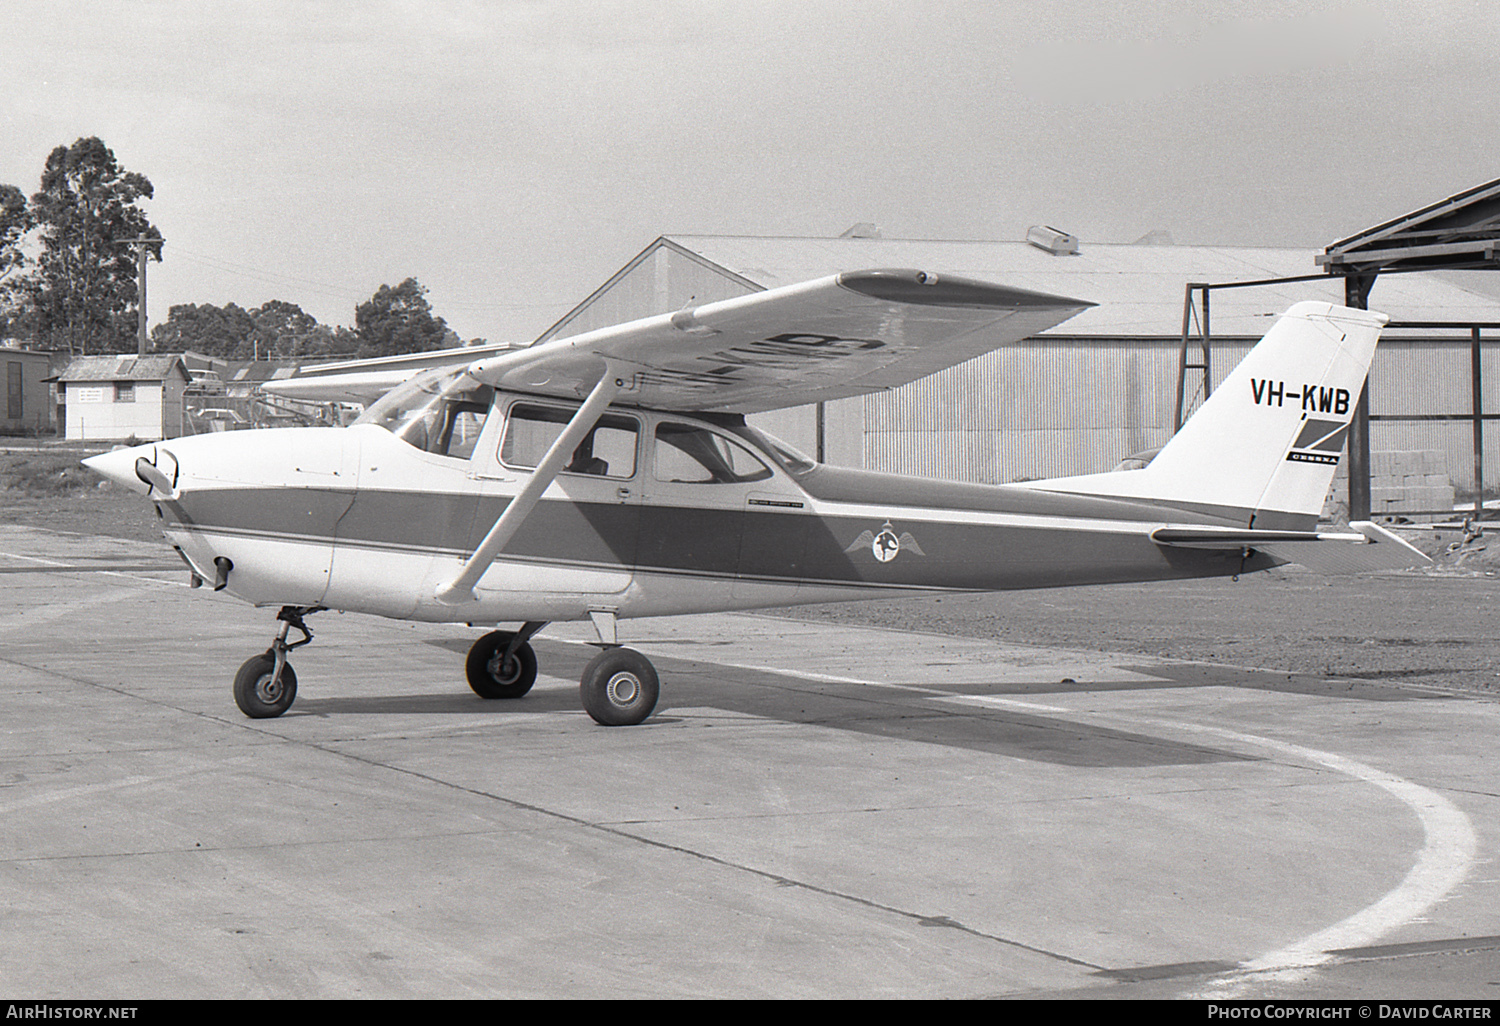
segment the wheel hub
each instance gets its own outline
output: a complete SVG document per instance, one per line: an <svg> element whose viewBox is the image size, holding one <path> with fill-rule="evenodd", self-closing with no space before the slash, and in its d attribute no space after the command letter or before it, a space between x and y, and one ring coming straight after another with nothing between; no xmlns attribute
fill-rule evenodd
<svg viewBox="0 0 1500 1026"><path fill-rule="evenodd" d="M489 662L487 667L488 671L497 684L506 685L514 683L519 677L521 673L521 661L513 655L508 661L502 648Z"/></svg>
<svg viewBox="0 0 1500 1026"><path fill-rule="evenodd" d="M259 700L268 704L273 704L280 700L283 690L283 685L280 680L276 678L274 673L267 673L257 681L255 689L256 696Z"/></svg>
<svg viewBox="0 0 1500 1026"><path fill-rule="evenodd" d="M606 685L606 693L612 704L623 707L628 706L635 701L641 691L641 684L636 675L627 671L620 671L610 677Z"/></svg>

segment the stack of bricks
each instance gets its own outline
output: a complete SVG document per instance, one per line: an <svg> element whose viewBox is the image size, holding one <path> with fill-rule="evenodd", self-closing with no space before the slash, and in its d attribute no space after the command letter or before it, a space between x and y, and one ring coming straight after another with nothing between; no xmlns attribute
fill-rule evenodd
<svg viewBox="0 0 1500 1026"><path fill-rule="evenodd" d="M1395 451L1372 451L1370 489L1372 518L1403 516L1415 521L1428 521L1451 518L1451 514L1427 514L1412 516L1413 511L1451 511L1455 502L1454 488L1447 474L1445 453L1433 450L1399 450ZM1325 517L1336 519L1347 511L1348 473L1346 452L1341 460L1324 511Z"/></svg>

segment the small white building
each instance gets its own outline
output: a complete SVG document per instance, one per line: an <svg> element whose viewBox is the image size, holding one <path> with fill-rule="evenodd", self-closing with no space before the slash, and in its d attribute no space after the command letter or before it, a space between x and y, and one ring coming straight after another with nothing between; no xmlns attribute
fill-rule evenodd
<svg viewBox="0 0 1500 1026"><path fill-rule="evenodd" d="M56 379L64 412L65 436L68 440L97 441L160 440L184 435L183 393L191 378L179 354L142 356L109 355L74 358Z"/></svg>

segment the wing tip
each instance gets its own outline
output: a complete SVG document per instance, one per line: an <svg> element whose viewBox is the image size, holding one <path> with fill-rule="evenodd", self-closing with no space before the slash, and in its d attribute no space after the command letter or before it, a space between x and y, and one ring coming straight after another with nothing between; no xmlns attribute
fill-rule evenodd
<svg viewBox="0 0 1500 1026"><path fill-rule="evenodd" d="M883 301L920 305L1004 310L1067 309L1078 311L1097 305L1092 302L1016 288L973 279L912 269L868 269L837 274L839 286L855 293Z"/></svg>

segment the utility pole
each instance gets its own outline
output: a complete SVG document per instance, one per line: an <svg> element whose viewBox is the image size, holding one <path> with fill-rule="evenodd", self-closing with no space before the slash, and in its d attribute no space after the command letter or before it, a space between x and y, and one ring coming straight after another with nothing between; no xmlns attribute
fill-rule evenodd
<svg viewBox="0 0 1500 1026"><path fill-rule="evenodd" d="M116 240L122 243L137 246L138 284L138 357L146 356L148 342L147 319L147 246L152 243L160 244L162 240L158 237L144 237Z"/></svg>

